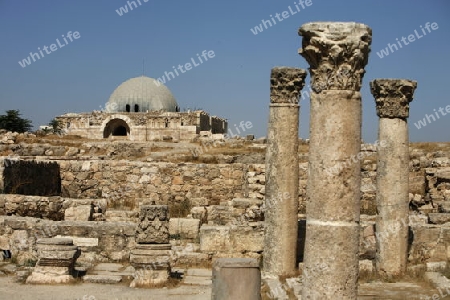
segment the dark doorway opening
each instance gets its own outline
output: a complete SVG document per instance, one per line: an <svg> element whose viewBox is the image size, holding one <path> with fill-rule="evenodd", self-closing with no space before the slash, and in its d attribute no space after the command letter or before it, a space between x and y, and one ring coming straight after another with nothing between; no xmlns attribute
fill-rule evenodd
<svg viewBox="0 0 450 300"><path fill-rule="evenodd" d="M114 119L110 121L109 121L105 127L104 129L103 136L104 138L108 138L112 136L121 137L126 137L130 135L130 128L126 122L124 120L120 119Z"/></svg>
<svg viewBox="0 0 450 300"><path fill-rule="evenodd" d="M119 126L113 130L112 135L115 136L127 136L127 129L123 126Z"/></svg>

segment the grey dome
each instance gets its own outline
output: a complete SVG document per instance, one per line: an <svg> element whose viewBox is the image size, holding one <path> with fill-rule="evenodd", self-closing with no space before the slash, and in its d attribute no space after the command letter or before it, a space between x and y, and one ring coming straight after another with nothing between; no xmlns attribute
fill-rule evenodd
<svg viewBox="0 0 450 300"><path fill-rule="evenodd" d="M176 112L178 108L177 102L170 91L166 86L152 78L142 76L140 77L132 78L124 82L117 87L111 95L106 106L108 112L133 112L137 111L141 112L152 111L161 111Z"/></svg>

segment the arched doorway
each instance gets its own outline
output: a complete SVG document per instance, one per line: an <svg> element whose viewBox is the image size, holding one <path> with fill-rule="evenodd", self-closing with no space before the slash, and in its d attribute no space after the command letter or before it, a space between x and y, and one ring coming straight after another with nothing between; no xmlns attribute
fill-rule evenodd
<svg viewBox="0 0 450 300"><path fill-rule="evenodd" d="M103 135L104 138L116 137L119 138L125 138L129 136L130 132L130 128L126 122L124 120L120 119L113 119L107 123L104 130Z"/></svg>

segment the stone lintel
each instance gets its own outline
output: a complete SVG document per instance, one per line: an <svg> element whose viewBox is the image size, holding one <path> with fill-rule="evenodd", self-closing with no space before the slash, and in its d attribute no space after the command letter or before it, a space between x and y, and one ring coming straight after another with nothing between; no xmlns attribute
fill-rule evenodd
<svg viewBox="0 0 450 300"><path fill-rule="evenodd" d="M272 103L285 103L298 104L299 100L299 96L302 89L305 83L305 79L307 75L306 71L302 69L289 67L276 67L271 70L270 101Z"/></svg>
<svg viewBox="0 0 450 300"><path fill-rule="evenodd" d="M409 117L409 104L413 99L414 93L418 83L415 81L404 79L374 79L370 84L371 92L375 99L377 114L380 118L396 118L405 119Z"/></svg>
<svg viewBox="0 0 450 300"><path fill-rule="evenodd" d="M310 65L311 81L311 87L314 92L319 93L325 90L351 90L360 91L362 80L365 72L364 68L368 62L368 56L372 39L372 30L367 25L353 22L315 22L302 25L299 30L299 35L303 37L301 50L300 48L298 53L305 58Z"/></svg>

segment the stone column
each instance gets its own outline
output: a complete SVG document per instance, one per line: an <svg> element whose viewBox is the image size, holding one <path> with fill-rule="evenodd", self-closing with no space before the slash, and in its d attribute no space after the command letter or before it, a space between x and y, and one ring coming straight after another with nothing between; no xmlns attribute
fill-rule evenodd
<svg viewBox="0 0 450 300"><path fill-rule="evenodd" d="M310 63L311 85L310 137L309 152L309 168L306 210L307 214L306 227L306 240L304 258L303 283L302 299L356 299L357 293L359 238L360 198L361 172L358 154L361 149L361 95L359 91L367 62L371 41L371 29L364 24L335 22L306 23L299 30L299 35L303 36L302 47L298 52Z"/></svg>
<svg viewBox="0 0 450 300"><path fill-rule="evenodd" d="M379 119L379 127L378 140L387 146L378 148L376 190L376 201L378 214L376 225L376 267L379 274L383 276L400 276L406 271L408 240L409 208L409 139L407 119L409 115L409 104L412 100L417 85L415 81L396 79L376 79L370 83L371 91L375 98L377 113Z"/></svg>
<svg viewBox="0 0 450 300"><path fill-rule="evenodd" d="M130 263L136 270L133 281L131 282L130 287L145 287L163 285L168 281L170 273L171 244L169 242L169 226L168 205L144 205L140 207L139 220L136 233L136 249L131 250L130 259Z"/></svg>
<svg viewBox="0 0 450 300"><path fill-rule="evenodd" d="M265 274L280 275L293 275L296 267L296 258L298 222L298 206L299 164L298 158L299 104L299 94L304 85L306 71L301 69L284 67L272 68L271 79L270 112L268 130L268 143L266 153L265 218L265 238L264 243L263 266Z"/></svg>
<svg viewBox="0 0 450 300"><path fill-rule="evenodd" d="M73 276L74 266L77 256L79 256L78 247L73 245L73 240L66 238L43 238L37 240L37 247L39 259L31 275L27 278L26 283L37 284L64 284L76 281Z"/></svg>

